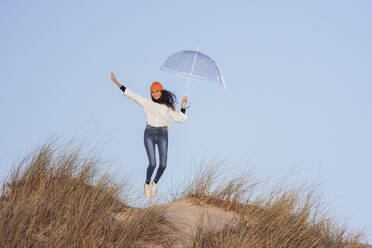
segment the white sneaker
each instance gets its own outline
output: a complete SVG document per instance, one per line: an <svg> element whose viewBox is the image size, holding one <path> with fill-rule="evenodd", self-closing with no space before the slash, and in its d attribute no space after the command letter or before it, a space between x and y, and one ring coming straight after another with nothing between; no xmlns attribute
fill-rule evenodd
<svg viewBox="0 0 372 248"><path fill-rule="evenodd" d="M150 185L146 183L144 185L144 195L148 200L150 197Z"/></svg>
<svg viewBox="0 0 372 248"><path fill-rule="evenodd" d="M153 180L152 182L151 187L151 197L155 197L157 192L157 182L156 184Z"/></svg>

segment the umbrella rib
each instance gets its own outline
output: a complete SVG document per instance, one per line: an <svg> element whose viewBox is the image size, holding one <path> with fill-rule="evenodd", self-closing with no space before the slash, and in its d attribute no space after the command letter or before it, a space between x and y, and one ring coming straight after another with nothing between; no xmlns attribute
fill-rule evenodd
<svg viewBox="0 0 372 248"><path fill-rule="evenodd" d="M159 69L166 71L167 71L178 74L179 75L184 77L189 78L190 74L191 73L187 73L179 71L166 68L162 67ZM192 77L192 78L197 79L203 81L220 82L217 80L215 80L204 77L197 75L193 74Z"/></svg>

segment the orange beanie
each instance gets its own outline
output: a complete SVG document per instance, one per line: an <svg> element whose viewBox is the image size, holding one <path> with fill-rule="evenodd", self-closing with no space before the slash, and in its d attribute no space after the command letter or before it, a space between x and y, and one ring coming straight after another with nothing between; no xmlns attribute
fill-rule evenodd
<svg viewBox="0 0 372 248"><path fill-rule="evenodd" d="M153 82L150 88L150 92L151 92L155 90L163 90L163 87L160 82L154 81L156 82Z"/></svg>

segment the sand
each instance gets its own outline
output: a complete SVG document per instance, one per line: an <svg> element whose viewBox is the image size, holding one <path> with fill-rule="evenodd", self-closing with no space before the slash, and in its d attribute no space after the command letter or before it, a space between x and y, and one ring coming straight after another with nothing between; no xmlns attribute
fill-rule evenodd
<svg viewBox="0 0 372 248"><path fill-rule="evenodd" d="M167 204L164 206L168 209L164 217L173 224L180 232L180 234L174 236L174 248L190 247L192 245L192 241L191 237L196 231L199 224L203 222L206 223L209 228L218 231L226 225L230 225L234 223L237 217L234 213L229 211L225 211L219 208L211 206L206 205L202 206L193 205L185 200L179 200Z"/></svg>

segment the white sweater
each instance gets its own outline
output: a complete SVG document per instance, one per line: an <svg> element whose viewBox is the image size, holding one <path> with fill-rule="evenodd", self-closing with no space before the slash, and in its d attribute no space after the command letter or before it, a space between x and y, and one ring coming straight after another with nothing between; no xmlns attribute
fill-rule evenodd
<svg viewBox="0 0 372 248"><path fill-rule="evenodd" d="M187 119L187 115L179 111L175 111L171 108L163 104L156 103L152 99L143 97L126 88L123 94L131 99L138 104L143 107L147 118L146 124L156 127L167 126L170 131L171 122L170 117L171 117L177 122L181 123Z"/></svg>

